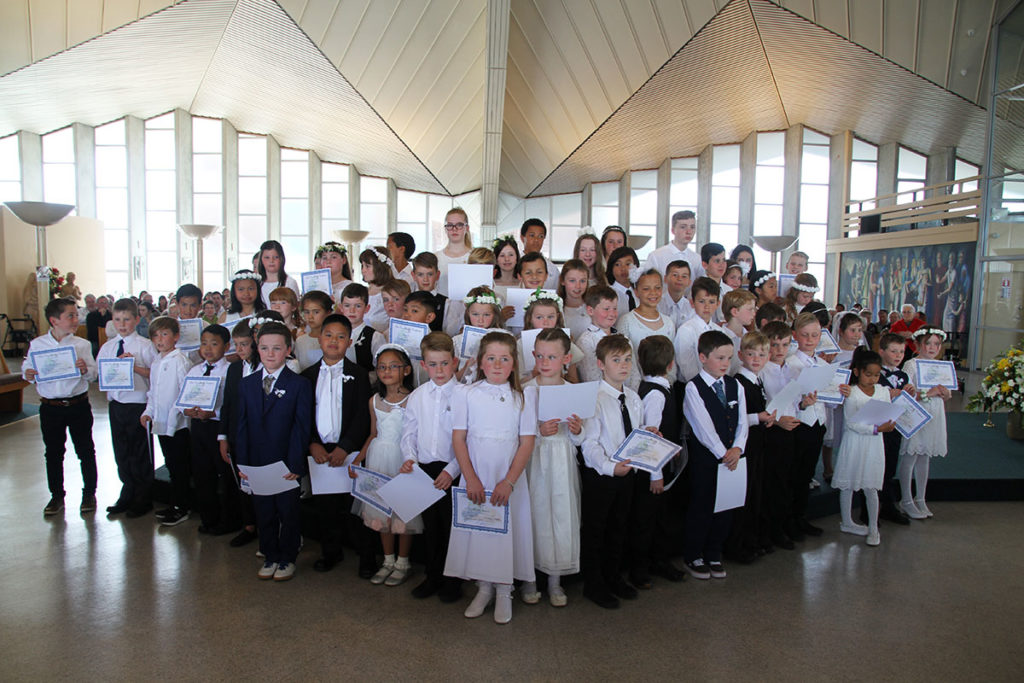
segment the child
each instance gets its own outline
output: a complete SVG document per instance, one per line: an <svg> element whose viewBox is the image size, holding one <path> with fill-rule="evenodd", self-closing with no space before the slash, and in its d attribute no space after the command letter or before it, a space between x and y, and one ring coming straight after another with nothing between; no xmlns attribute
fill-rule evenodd
<svg viewBox="0 0 1024 683"><path fill-rule="evenodd" d="M687 264L690 274L694 279L704 275L700 266L700 256L693 250L688 248L696 233L696 217L694 212L689 210L683 210L674 213L671 218L671 242L652 251L643 269L654 268L667 277L669 264L681 260Z"/></svg>
<svg viewBox="0 0 1024 683"><path fill-rule="evenodd" d="M234 468L237 464L232 457L236 454L238 385L241 379L262 368L254 348L253 332L249 325L249 320L245 320L231 328L231 336L237 358L231 362L225 375L218 444L222 461ZM224 526L233 528L242 527L240 532L230 540L230 547L241 547L256 539L255 514L251 496L241 491L238 485L230 486L232 496L229 500L229 512Z"/></svg>
<svg viewBox="0 0 1024 683"><path fill-rule="evenodd" d="M883 439L882 434L893 431L895 424L892 420L880 425L865 424L851 419L871 400L890 402L889 393L885 387L876 386L881 374L881 359L878 354L865 348L859 348L854 354L850 367L853 384L850 394L844 402L844 436L839 447L835 472L832 481L832 487L840 490L841 532L867 536L866 543L870 546L879 546L878 515L879 511L878 490L882 487L885 464ZM852 504L853 492L863 489L868 515L867 527L854 523L852 517Z"/></svg>
<svg viewBox="0 0 1024 683"><path fill-rule="evenodd" d="M431 331L441 331L445 317L447 296L437 291L437 283L440 277L436 255L431 252L421 252L412 260L412 278L419 291L430 293L434 298L435 318L430 324Z"/></svg>
<svg viewBox="0 0 1024 683"><path fill-rule="evenodd" d="M309 382L286 367L285 362L291 349L291 333L282 323L268 322L261 325L257 333L257 348L263 367L262 372L251 374L240 382L239 391L236 459L239 465L265 466L283 460L289 471L285 479L296 481L305 471L310 426L313 418L313 399ZM262 580L286 581L293 577L301 538L299 506L300 488L296 487L274 495L254 495L253 500L257 519L260 548L264 561L257 575Z"/></svg>
<svg viewBox="0 0 1024 683"><path fill-rule="evenodd" d="M679 381L686 383L698 374L701 368L698 353L698 339L705 332L720 329L711 322L718 307L720 288L717 282L708 277L701 277L694 281L691 287L694 315L677 329L674 340L676 367Z"/></svg>
<svg viewBox="0 0 1024 683"><path fill-rule="evenodd" d="M926 390L920 388L918 364L919 360L935 360L941 352L947 334L942 330L934 327L924 326L913 333L919 357L907 361L903 368L911 385L918 388L917 398L933 418L911 437L902 442L900 451L899 476L902 497L899 508L912 519L922 519L934 516L925 503L925 495L931 457L945 457L947 450L946 423L944 401L950 400L951 392L947 387L936 386ZM917 492L912 497L911 478L912 474Z"/></svg>
<svg viewBox="0 0 1024 683"><path fill-rule="evenodd" d="M527 476L530 483L530 495L535 567L548 576L548 595L551 606L564 607L567 603L567 597L560 584L560 576L579 572L580 534L580 484L575 450L582 444L582 420L573 414L563 426L557 418L538 423L534 452L529 461ZM559 328L544 329L537 337L533 353L538 374L525 385L524 394L531 403L537 403L541 386L558 386L564 384L562 369L571 359L569 337ZM527 605L539 602L540 594L534 581L523 585L522 598Z"/></svg>
<svg viewBox="0 0 1024 683"><path fill-rule="evenodd" d="M448 265L452 263L466 263L470 251L473 247L468 217L465 211L460 207L454 207L445 214L444 227L447 239L447 244L443 249L434 252L438 259L439 269L442 273L441 286L442 291L447 289L447 281L445 277Z"/></svg>
<svg viewBox="0 0 1024 683"><path fill-rule="evenodd" d="M785 323L787 319L785 311L780 305L773 303L764 303L758 307L755 316L755 327L761 331L769 322L777 321Z"/></svg>
<svg viewBox="0 0 1024 683"><path fill-rule="evenodd" d="M883 439L885 454L885 470L880 498L880 518L902 525L910 525L909 517L895 506L899 499L897 488L896 475L902 441L902 436L897 430L883 434ZM900 369L905 354L906 340L900 335L893 333L886 333L881 338L879 344L879 354L882 360L881 381L889 390L890 400L895 399L901 391L909 392L912 396L916 394L916 389L910 383L906 372Z"/></svg>
<svg viewBox="0 0 1024 683"><path fill-rule="evenodd" d="M393 232L388 235L386 245L390 257L393 263L393 277L406 281L411 287L416 287L416 282L412 257L416 250L415 239L407 232ZM436 262L436 255L433 260Z"/></svg>
<svg viewBox="0 0 1024 683"><path fill-rule="evenodd" d="M759 270L754 272L749 276L748 290L756 296L756 307L759 308L767 304L775 304L778 294L778 283L777 276L773 272Z"/></svg>
<svg viewBox="0 0 1024 683"><path fill-rule="evenodd" d="M582 261L588 269L588 287L607 284L603 256L600 241L595 234L585 233L577 238L573 251L573 259Z"/></svg>
<svg viewBox="0 0 1024 683"><path fill-rule="evenodd" d="M405 349L395 344L387 344L381 348L376 357L377 379L374 396L368 400L370 423L369 435L354 463L359 466L365 461L365 468L392 477L398 475L403 459L400 444L406 403L413 390L411 361ZM398 586L405 582L411 570L409 559L413 536L423 531L422 519L418 516L406 523L397 514L385 515L370 505L362 505L361 516L366 526L380 533L384 556L384 563L369 581L376 585ZM396 560L395 535L399 536Z"/></svg>
<svg viewBox="0 0 1024 683"><path fill-rule="evenodd" d="M620 318L627 313L631 311L638 305L632 287L632 282L630 278L630 272L634 269L638 269L640 264L636 253L633 249L624 246L617 249L611 253L608 260L611 284L612 289L616 292L618 299L618 314Z"/></svg>
<svg viewBox="0 0 1024 683"><path fill-rule="evenodd" d="M816 278L808 273L799 273L795 279L785 297L783 305L786 311L788 320L793 321L814 298L814 294L819 291Z"/></svg>
<svg viewBox="0 0 1024 683"><path fill-rule="evenodd" d="M501 304L496 294L489 288L485 286L472 288L462 302L465 308L464 323L471 326L487 329L503 329L502 325ZM461 361L456 375L460 383L471 384L475 379L476 362L475 356ZM456 356L461 353L463 337L461 331L452 339Z"/></svg>
<svg viewBox="0 0 1024 683"><path fill-rule="evenodd" d="M402 319L405 302L411 293L411 289L406 281L396 278L391 281L381 289L381 302L386 315L384 333L389 334L390 319L395 318Z"/></svg>
<svg viewBox="0 0 1024 683"><path fill-rule="evenodd" d="M279 313L292 335L294 340L304 333L302 320L299 305L299 301L294 291L287 287L280 287L273 290L269 296L269 303L270 309Z"/></svg>
<svg viewBox="0 0 1024 683"><path fill-rule="evenodd" d="M382 332L387 330L388 316L382 302L382 290L391 283L394 279L390 264L390 258L384 253L383 248L369 248L360 253L359 259L362 278L368 288L368 298L366 310L369 316L366 320L367 324Z"/></svg>
<svg viewBox="0 0 1024 683"><path fill-rule="evenodd" d="M745 289L733 289L725 294L722 299L722 309L725 322L721 329L731 340L734 350L734 358L730 365L730 374L734 375L739 371L741 364L739 353L741 346L741 341L746 332L747 328L753 324L755 315L755 296Z"/></svg>
<svg viewBox="0 0 1024 683"><path fill-rule="evenodd" d="M38 373L29 357L24 361L22 375L26 381L35 382L40 398L39 419L45 450L47 481L51 497L44 509L44 516L55 515L63 510L65 497L63 467L66 433L70 433L81 468L83 483L83 491L80 512L87 513L96 510L97 467L92 433L93 418L88 396L88 383L97 379L97 368L90 342L75 335L79 325L79 314L74 300L70 298L59 298L48 301L43 311L51 330L30 342L29 354L56 348L73 347L76 357L75 365L82 377L36 382Z"/></svg>
<svg viewBox="0 0 1024 683"><path fill-rule="evenodd" d="M268 301L270 293L279 287L289 287L297 297L301 294L299 287L294 278L288 275L285 270L285 256L283 247L278 241L270 240L261 243L257 271L262 278L261 293L263 300Z"/></svg>
<svg viewBox="0 0 1024 683"><path fill-rule="evenodd" d="M444 575L478 580L479 591L464 613L467 618L480 617L493 597L495 601L494 622L504 624L511 620L511 592L513 580L535 581L529 492L526 478L520 478L533 450L537 425L536 404L524 397L519 382L515 339L508 334L496 331L487 334L481 341L478 353L478 382L455 394L453 402L452 442L469 500L480 505L487 501L496 506L509 505L510 520L508 534L495 534L452 528Z"/></svg>
<svg viewBox="0 0 1024 683"><path fill-rule="evenodd" d="M230 508L228 495L234 485L234 477L228 466L220 456L218 441L220 416L224 397L224 379L229 365L224 356L230 342L230 333L221 325L212 325L202 331L200 353L204 362L191 368L185 376L198 377L217 377L220 381L214 411L208 411L195 407L184 409L176 408L189 418L191 466L201 521L199 533L214 535L222 535L236 530L227 524Z"/></svg>
<svg viewBox="0 0 1024 683"><path fill-rule="evenodd" d="M340 302L341 295L344 290L352 281L352 273L348 259L347 252L343 245L335 241L329 241L317 248L314 259L319 259L321 268L325 268L331 270L331 297L334 302Z"/></svg>
<svg viewBox="0 0 1024 683"><path fill-rule="evenodd" d="M134 358L134 387L129 390L115 390L107 392L111 438L118 475L123 484L117 502L107 508L107 514L114 515L125 511L128 517L137 518L152 509L151 494L154 471L150 456L149 435L139 421L146 406L150 369L157 357L157 353L152 343L136 334L139 306L131 299L126 298L116 301L113 308L113 321L117 334L101 347L97 360L120 358Z"/></svg>
<svg viewBox="0 0 1024 683"><path fill-rule="evenodd" d="M668 264L664 280L665 290L661 300L658 305L658 310L670 318L676 328L694 315L692 304L688 297L691 281L691 267L685 260L679 259Z"/></svg>
<svg viewBox="0 0 1024 683"><path fill-rule="evenodd" d="M364 322L365 315L369 308L369 293L366 287L357 283L352 283L343 290L339 304L340 313L350 321L352 332L351 336L352 342L346 353L346 358L355 363L369 373L373 370L373 358L378 350L385 342L385 337L377 330Z"/></svg>
<svg viewBox="0 0 1024 683"><path fill-rule="evenodd" d="M775 411L775 424L766 429L764 471L765 491L763 505L767 519L768 533L773 546L791 550L795 548L792 539L786 534L791 517L793 494L795 436L793 431L801 423L796 417L797 404L795 403ZM766 398L769 402L790 382L785 362L789 354L793 330L784 321L771 321L766 324L762 331L769 340L769 358L761 373Z"/></svg>
<svg viewBox="0 0 1024 683"><path fill-rule="evenodd" d="M581 474L582 496L581 521L581 569L584 581L584 596L606 610L619 608L619 599L635 600L638 592L621 576L621 560L627 536L629 514L636 475L628 460L617 462L611 458L634 428L642 426L643 408L640 397L624 384L632 369L632 348L628 339L618 333L604 336L598 343L595 352L603 380L599 388L597 410L594 418L586 420L582 451L585 465Z"/></svg>
<svg viewBox="0 0 1024 683"><path fill-rule="evenodd" d="M571 339L577 339L587 328L591 322L586 312L583 296L588 286L588 269L582 261L571 259L564 264L560 273L557 291L563 302L562 310L566 325L569 329Z"/></svg>
<svg viewBox="0 0 1024 683"><path fill-rule="evenodd" d="M295 342L295 356L299 363L300 371L304 370L317 362L323 356L318 339L324 319L331 314L334 306L330 296L320 290L314 290L304 294L300 302L301 308L301 315L306 324L302 335Z"/></svg>
<svg viewBox="0 0 1024 683"><path fill-rule="evenodd" d="M370 431L370 414L368 408L371 393L366 371L345 357L351 342L351 323L341 314L331 314L324 319L318 339L323 357L301 373L313 389L314 405L309 453L317 464L328 463L330 467L342 467L349 455L362 447ZM368 579L377 570L371 535L349 513L354 502L349 494L317 494L313 498L321 532L321 557L314 562L314 571L329 572L343 557L342 538L345 524L360 555L359 575Z"/></svg>
<svg viewBox="0 0 1024 683"><path fill-rule="evenodd" d="M526 310L524 315L525 329L542 329L557 328L561 329L565 327L561 309L561 299L544 290L537 290L527 298ZM570 343L571 362L566 371L568 381L576 384L579 380L577 365L583 358L582 352L575 345ZM532 374L524 374L522 381L524 382L537 375L538 370L535 365ZM522 349L518 349L517 354L522 366Z"/></svg>
<svg viewBox="0 0 1024 683"><path fill-rule="evenodd" d="M807 271L809 258L807 254L801 251L794 251L789 257L786 263L786 270L788 274L798 275Z"/></svg>
<svg viewBox="0 0 1024 683"><path fill-rule="evenodd" d="M179 287L176 294L177 304L177 319L180 320L200 319L202 291L196 285L189 283L185 283ZM187 352L187 357L193 365L198 363L202 360L198 348ZM206 323L201 321L202 328L206 326Z"/></svg>
<svg viewBox="0 0 1024 683"><path fill-rule="evenodd" d="M727 260L726 264L726 268L722 281L726 284L733 290L740 289L743 285L743 272L738 262Z"/></svg>
<svg viewBox="0 0 1024 683"><path fill-rule="evenodd" d="M592 322L580 336L578 342L583 358L579 365L579 375L582 382L597 381L602 380L602 373L597 362L596 348L601 339L607 335L615 333L614 325L618 318L618 296L613 288L603 285L589 287L583 299Z"/></svg>
<svg viewBox="0 0 1024 683"><path fill-rule="evenodd" d="M162 526L176 526L189 518L190 471L189 435L186 418L174 405L186 375L193 364L185 353L176 348L180 331L178 320L162 315L150 324L150 339L159 355L151 366L149 390L146 407L140 419L141 425L152 428L152 433L157 435L171 481L171 492L170 505L155 514Z"/></svg>
<svg viewBox="0 0 1024 683"><path fill-rule="evenodd" d="M519 263L519 277L520 287L531 290L544 289L548 276L548 266L544 256L537 252L531 252L523 255ZM513 307L505 306L502 310L503 321L507 321L513 317L514 313ZM514 326L507 327L518 339L521 329Z"/></svg>
<svg viewBox="0 0 1024 683"><path fill-rule="evenodd" d="M676 328L669 317L659 312L658 306L662 299L662 276L657 270L651 269L642 272L635 269L631 272L632 292L636 305L632 310L620 316L616 324L617 331L629 339L635 351L641 340L654 335L660 335L670 338L674 337ZM641 380L641 375L638 363L634 363L633 370L626 384L632 389L636 390Z"/></svg>
<svg viewBox="0 0 1024 683"><path fill-rule="evenodd" d="M725 294L733 289L723 280L727 267L727 261L724 247L717 243L707 243L701 249L701 265L706 276L720 285L719 306L714 316L715 323L723 323L724 317L721 307L721 301Z"/></svg>
<svg viewBox="0 0 1024 683"><path fill-rule="evenodd" d="M228 322L249 317L266 309L260 287L262 276L249 270L238 270L231 278L230 303L220 322Z"/></svg>
<svg viewBox="0 0 1024 683"><path fill-rule="evenodd" d="M610 255L617 249L626 246L627 238L626 232L619 225L609 225L603 230L600 242L602 251L606 258L606 262L608 266L609 271L611 267L611 263Z"/></svg>
<svg viewBox="0 0 1024 683"><path fill-rule="evenodd" d="M690 480L690 497L686 518L684 557L686 569L695 579L726 578L726 572L721 562L722 547L730 528L732 511L714 512L719 464L724 464L730 470L734 470L745 448L748 434L744 390L736 379L726 375L733 356L732 341L719 330L702 333L698 341L698 350L702 371L688 383L684 396L684 414L691 429L688 441Z"/></svg>
<svg viewBox="0 0 1024 683"><path fill-rule="evenodd" d="M837 368L849 368L855 351L861 344L863 325L859 316L852 312L839 312L834 319L833 334L840 348L839 352L832 354L821 354L822 358ZM826 406L827 428L822 452L823 476L827 483L831 483L833 472L833 452L840 448L843 432L844 411L837 406Z"/></svg>
<svg viewBox="0 0 1024 683"><path fill-rule="evenodd" d="M435 488L444 491L446 495L421 513L423 524L423 545L426 578L411 592L415 598L424 599L438 593L442 603L455 602L461 598L461 581L456 577L444 577L442 572L448 550L452 507L450 488L452 483L460 474L459 464L454 455L452 437L452 403L457 385L453 378L456 366L456 360L451 338L443 333L434 332L424 336L420 346L422 358L421 364L430 379L414 391L406 403L405 418L402 430L401 451L407 457L400 471L408 474L416 464L433 479Z"/></svg>
<svg viewBox="0 0 1024 683"><path fill-rule="evenodd" d="M465 305L461 300L455 301L446 299L441 330L453 337L460 333L464 324L465 314ZM471 250L468 260L468 264L494 266L494 256L492 250L481 247L477 247ZM498 293L499 287L495 286L494 290L500 298L507 288L501 288L502 293Z"/></svg>
<svg viewBox="0 0 1024 683"><path fill-rule="evenodd" d="M403 304L401 317L403 320L430 325L436 318L436 313L434 307L435 299L429 292L419 291L410 294ZM417 387L426 380L426 375L421 368L415 368L412 374L413 387Z"/></svg>
<svg viewBox="0 0 1024 683"><path fill-rule="evenodd" d="M492 248L495 259L494 282L495 287L515 287L519 286L518 273L518 267L520 255L518 243L512 234L505 234L497 237L493 243Z"/></svg>

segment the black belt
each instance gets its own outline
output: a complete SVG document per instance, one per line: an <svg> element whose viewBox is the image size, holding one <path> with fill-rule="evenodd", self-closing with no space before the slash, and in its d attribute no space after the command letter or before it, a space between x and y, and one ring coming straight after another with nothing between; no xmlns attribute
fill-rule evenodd
<svg viewBox="0 0 1024 683"><path fill-rule="evenodd" d="M41 404L58 407L68 407L82 403L88 403L88 392L63 399L52 399L40 397Z"/></svg>

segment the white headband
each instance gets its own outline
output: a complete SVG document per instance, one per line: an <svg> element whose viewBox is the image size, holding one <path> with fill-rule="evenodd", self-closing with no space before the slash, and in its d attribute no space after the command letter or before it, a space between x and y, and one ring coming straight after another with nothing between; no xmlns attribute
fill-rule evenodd
<svg viewBox="0 0 1024 683"><path fill-rule="evenodd" d="M815 293L819 291L819 289L817 286L803 285L799 283L794 282L790 287L799 291L810 293Z"/></svg>
<svg viewBox="0 0 1024 683"><path fill-rule="evenodd" d="M775 273L767 272L758 279L753 283L753 287L757 288L762 286L769 280L777 277Z"/></svg>
<svg viewBox="0 0 1024 683"><path fill-rule="evenodd" d="M500 306L500 302L494 294L481 294L476 296L468 295L464 297L463 302L467 307L475 303L483 304L496 305Z"/></svg>
<svg viewBox="0 0 1024 683"><path fill-rule="evenodd" d="M538 289L530 294L524 307L524 310L529 308L534 303L541 301L549 301L555 304L560 311L562 308L562 300L554 293L542 289Z"/></svg>
<svg viewBox="0 0 1024 683"><path fill-rule="evenodd" d="M397 344L387 343L381 346L374 355L374 365L376 366L380 355L385 351L390 350L401 352L406 357L407 361L410 357L406 348Z"/></svg>
<svg viewBox="0 0 1024 683"><path fill-rule="evenodd" d="M259 273L253 272L237 272L229 278L232 283L238 280L247 279L251 279L257 282L262 282L262 277Z"/></svg>
<svg viewBox="0 0 1024 683"><path fill-rule="evenodd" d="M945 331L939 328L927 326L920 328L912 333L912 337L916 339L919 337L926 336L935 335L939 337L941 341L945 341L947 336Z"/></svg>

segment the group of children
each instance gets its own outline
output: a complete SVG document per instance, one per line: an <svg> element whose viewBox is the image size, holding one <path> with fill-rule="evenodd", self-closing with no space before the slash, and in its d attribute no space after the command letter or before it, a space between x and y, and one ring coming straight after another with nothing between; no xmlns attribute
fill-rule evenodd
<svg viewBox="0 0 1024 683"><path fill-rule="evenodd" d="M944 387L918 392L915 360L903 364L905 338L885 334L876 353L861 345L859 328L839 320L840 354L816 355L824 322L813 276L801 273L786 300L778 301L775 274L740 268L745 284L732 288L722 280L729 269L720 245L706 244L699 255L674 242L685 254L660 265L656 252L642 270L633 250L613 243L607 260L611 286L583 249L562 267L551 292L547 260L534 250L519 257L514 241L499 239L492 249L463 255L494 265L496 280L509 277L501 260L511 243L519 286L532 290L523 312L506 305L508 285L477 286L460 302L437 293L443 257L425 251L408 260L414 247L400 235L358 256L365 285L353 282L345 248L331 242L317 250L316 264L331 270L332 294L314 290L298 297L279 244L267 242L250 269L233 274L227 312L202 329L198 349L179 350L180 320L164 315L150 322L148 341L134 331L140 319L135 301L123 298L113 305L114 336L99 350L98 359L134 358L134 387L108 391L111 438L122 490L108 513L139 517L152 510L153 464L150 433L156 435L171 477L170 505L155 514L161 525L176 526L192 515L193 493L204 535L230 534L235 547L259 538L259 579L291 579L301 543L300 512L304 486L269 495L247 495L244 467L284 463L288 480L301 481L312 465L403 476L420 467L444 496L408 521L345 494L313 495L322 549L313 569L328 572L341 560L346 539L359 554L359 574L374 584L401 585L410 575L413 537L419 534L426 573L412 595L457 602L466 579L479 586L464 615L478 618L493 601L495 622L511 620L513 584L528 605L540 601L539 577L553 607L568 604L560 577L582 573L584 597L609 609L652 586L652 575L677 582L685 576L670 560L682 554L686 572L698 579L725 578L724 557L745 563L823 532L807 519L808 492L826 442L826 476L840 492L843 532L865 536L869 545L879 545L879 516L899 522L931 516L924 499L929 458L945 454ZM96 469L87 386L98 374L86 341L75 336L79 316L72 300L54 299L45 310L52 329L32 342L30 353L58 346L74 346L81 377L38 383L50 499L44 515L62 510L64 431L70 431L84 474L82 513L95 510ZM852 374L842 407L826 407L813 392L769 413L767 405L806 368L823 364L848 365ZM934 419L910 439L901 440L892 422L871 426L849 419L869 399L888 401L904 390L925 404ZM545 388L568 382L599 382L593 417L538 420L538 403ZM614 456L634 429L647 430L683 448L658 471L648 471ZM473 504L507 507L507 531L495 534L452 523L453 486ZM716 512L717 477L738 467L743 458L747 475L744 507ZM213 410L179 405L180 390L189 375L221 380ZM387 322L393 317L431 326L417 349L389 343ZM179 319L199 316L202 292L188 283L177 291ZM926 327L915 334L921 359L940 354L943 332ZM475 352L463 353L463 326L486 329ZM864 491L866 525L852 520L854 491ZM673 235L691 233L692 214L673 227ZM454 209L445 223L465 227L465 213ZM897 509L890 491L897 470L902 495ZM530 348L518 338L523 331L537 329ZM27 358L23 375L32 382L38 373Z"/></svg>

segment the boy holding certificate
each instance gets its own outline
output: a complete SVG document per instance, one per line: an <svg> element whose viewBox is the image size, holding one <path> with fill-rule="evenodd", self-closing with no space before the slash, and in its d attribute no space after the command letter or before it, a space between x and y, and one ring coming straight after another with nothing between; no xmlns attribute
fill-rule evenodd
<svg viewBox="0 0 1024 683"><path fill-rule="evenodd" d="M718 330L702 333L698 341L698 352L702 371L688 383L684 398L684 414L691 430L688 440L690 479L690 497L686 519L684 558L687 571L696 579L725 578L726 573L721 562L722 547L730 528L732 514L730 510L715 513L717 483L720 464L734 471L746 445L748 430L744 389L736 379L726 375L733 357L733 345L728 336Z"/></svg>
<svg viewBox="0 0 1024 683"><path fill-rule="evenodd" d="M420 252L412 261L412 277L419 291L427 292L434 297L435 318L429 323L431 331L442 331L445 318L446 307L448 296L437 291L437 282L441 278L436 255L431 252Z"/></svg>
<svg viewBox="0 0 1024 683"><path fill-rule="evenodd" d="M150 369L158 355L152 343L137 334L136 329L139 322L138 305L131 299L125 298L117 301L113 308L113 321L117 334L101 347L97 359L100 369L110 360L132 358L134 386L130 389L108 390L108 410L112 445L119 478L123 484L117 502L107 508L107 514L114 515L125 511L129 517L138 517L151 510L151 491L154 473L150 455L149 434L139 421L146 406L149 383Z"/></svg>
<svg viewBox="0 0 1024 683"><path fill-rule="evenodd" d="M364 318L369 308L369 291L365 285L353 283L344 288L339 303L339 312L347 318L351 325L351 342L346 353L346 358L365 370L369 375L370 382L375 379L373 359L377 351L386 341L384 335L371 326L364 322Z"/></svg>
<svg viewBox="0 0 1024 683"><path fill-rule="evenodd" d="M896 474L903 437L896 429L883 433L885 463L883 483L880 498L879 518L902 525L909 525L910 521L906 514L896 507L898 492ZM895 399L902 390L914 396L917 390L910 384L908 374L900 369L905 353L907 341L903 336L891 332L883 335L880 340L879 351L882 362L880 383L888 386L891 400Z"/></svg>
<svg viewBox="0 0 1024 683"><path fill-rule="evenodd" d="M59 298L48 302L43 312L51 328L47 333L32 340L22 374L26 381L35 382L40 398L39 422L45 448L47 480L51 498L44 510L44 515L54 515L63 510L65 497L63 469L66 433L70 433L80 464L83 479L82 514L96 510L95 492L97 480L95 449L91 433L93 419L88 397L88 382L96 379L97 370L89 341L76 336L79 320L78 309L72 298ZM62 373L39 373L39 362L47 355L57 358L69 367ZM63 374L66 378L47 380L47 375Z"/></svg>
<svg viewBox="0 0 1024 683"><path fill-rule="evenodd" d="M179 321L197 319L203 328L207 324L200 318L201 312L202 292L195 284L187 283L180 286L176 292L177 310L177 317ZM190 361L195 364L202 361L198 348L186 352Z"/></svg>

